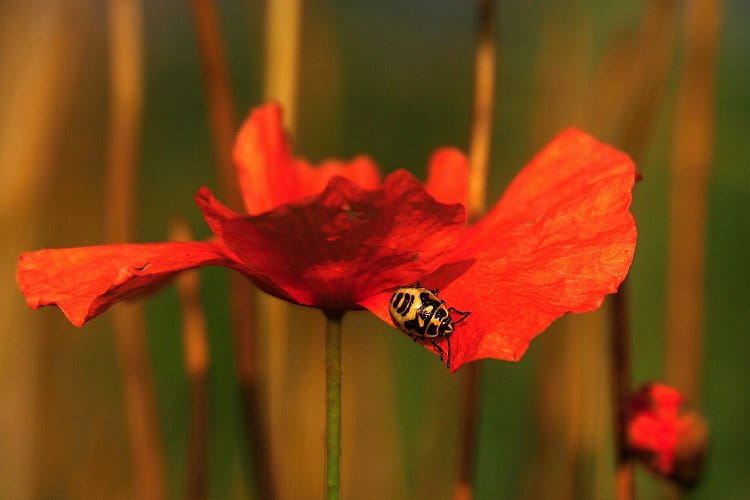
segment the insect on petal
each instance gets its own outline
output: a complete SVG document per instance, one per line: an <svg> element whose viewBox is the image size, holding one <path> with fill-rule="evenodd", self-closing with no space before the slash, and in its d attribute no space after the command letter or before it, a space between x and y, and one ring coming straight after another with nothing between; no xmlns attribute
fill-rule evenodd
<svg viewBox="0 0 750 500"><path fill-rule="evenodd" d="M454 354L453 371L468 362L483 358L518 360L525 352L531 340L565 312L585 312L598 308L606 294L615 292L627 273L634 254L636 230L629 208L635 171L632 161L624 154L577 130L568 130L559 135L520 172L497 205L475 225L469 228L453 253L439 269L419 279L424 287L440 289L440 296L451 307L471 312L471 316L457 325L451 340ZM386 293L361 301L363 306L388 322Z"/></svg>

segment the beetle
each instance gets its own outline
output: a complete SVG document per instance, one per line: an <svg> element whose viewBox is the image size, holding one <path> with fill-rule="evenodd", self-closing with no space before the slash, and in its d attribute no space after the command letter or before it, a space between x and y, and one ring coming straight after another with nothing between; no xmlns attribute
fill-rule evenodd
<svg viewBox="0 0 750 500"><path fill-rule="evenodd" d="M450 338L454 331L454 326L467 318L472 313L460 311L453 307L447 307L446 302L438 296L438 290L433 290L422 287L418 282L412 285L403 286L394 291L389 303L389 312L395 325L415 341L423 341L428 340L438 351L441 361L446 361L443 349L436 343L436 339L446 338L448 349L446 365L450 368L451 354ZM461 315L459 319L453 321L452 314Z"/></svg>

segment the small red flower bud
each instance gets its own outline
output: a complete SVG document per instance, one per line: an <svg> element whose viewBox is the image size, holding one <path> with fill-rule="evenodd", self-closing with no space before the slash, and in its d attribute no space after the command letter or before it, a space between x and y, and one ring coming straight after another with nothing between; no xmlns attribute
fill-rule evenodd
<svg viewBox="0 0 750 500"><path fill-rule="evenodd" d="M700 476L708 440L708 426L700 414L686 405L684 396L677 389L658 383L650 383L645 385L630 398L630 416L627 429L629 450L636 456L650 469L660 475L675 481L685 487L691 487L696 484Z"/></svg>

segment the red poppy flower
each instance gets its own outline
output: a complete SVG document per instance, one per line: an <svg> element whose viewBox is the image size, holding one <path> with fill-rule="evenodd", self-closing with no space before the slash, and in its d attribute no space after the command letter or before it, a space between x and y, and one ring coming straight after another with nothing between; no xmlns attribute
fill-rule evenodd
<svg viewBox="0 0 750 500"><path fill-rule="evenodd" d="M627 431L629 449L643 460L648 467L658 474L674 479L687 486L694 485L700 474L707 443L707 427L702 417L696 412L687 408L684 396L677 389L658 383L651 383L645 385L630 398L630 414Z"/></svg>
<svg viewBox="0 0 750 500"><path fill-rule="evenodd" d="M334 311L367 308L389 324L388 299L395 288L419 281L425 287L436 288L449 305L472 313L452 335L452 371L477 358L519 359L532 339L563 313L593 311L624 279L633 256L636 233L629 207L635 167L627 156L575 129L561 133L518 175L497 205L479 223L465 227L467 159L455 149L441 149L431 157L427 182L423 185L407 172L399 169L381 181L376 165L366 156L347 161L327 161L316 167L293 156L283 130L279 106L269 105L254 110L240 131L234 154L247 213L237 213L219 203L207 188L201 188L195 198L216 238L208 242L123 245L39 251L21 255L16 278L30 306L58 305L74 325L81 325L118 301L153 289L181 270L204 265L223 265L242 272L264 291L294 303Z"/></svg>

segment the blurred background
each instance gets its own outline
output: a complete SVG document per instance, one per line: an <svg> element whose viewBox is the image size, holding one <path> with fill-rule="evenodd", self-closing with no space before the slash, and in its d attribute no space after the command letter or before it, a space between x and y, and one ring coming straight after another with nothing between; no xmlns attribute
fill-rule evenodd
<svg viewBox="0 0 750 500"><path fill-rule="evenodd" d="M199 186L220 187L195 21L200 1L6 0L0 4L0 238L0 449L0 498L134 498L137 465L132 455L113 314L107 314L76 330L57 309L28 310L14 282L16 258L23 250L107 243L123 235L140 242L165 240L174 217L185 218L197 238L210 234L191 198ZM712 440L704 480L686 499L750 499L749 303L750 123L750 4L743 1L498 0L496 104L488 189L490 205L535 151L566 125L576 125L629 152L636 160L644 179L636 186L633 206L640 234L630 280L634 383L663 378L686 390L711 424ZM367 153L387 172L403 166L421 177L429 154L442 144L467 148L472 103L474 11L470 1L305 1L300 20L295 150L313 160ZM520 363L484 361L475 498L612 498L612 420L607 351L609 319L606 306L594 314L564 317L538 338ZM451 377L435 357L366 313L344 317L343 498L451 498L456 472L460 375ZM265 299L256 302L260 388L270 425L273 472L280 498L317 498L323 492L323 315L314 310L280 306ZM229 271L212 268L199 272L208 334L208 497L253 499L256 479L245 433L229 314ZM155 397L155 427L167 498L185 497L190 409L178 292L172 285L143 303L147 360ZM267 5L261 1L216 3L237 121L264 99L269 71ZM107 163L117 154L116 117L123 115L136 132L134 203L123 208L131 226L119 230L108 223L116 196L108 186ZM646 471L638 470L637 483L642 499L673 495ZM287 318L289 332L269 338L268 333L275 313ZM121 25L110 15L119 4Z"/></svg>

